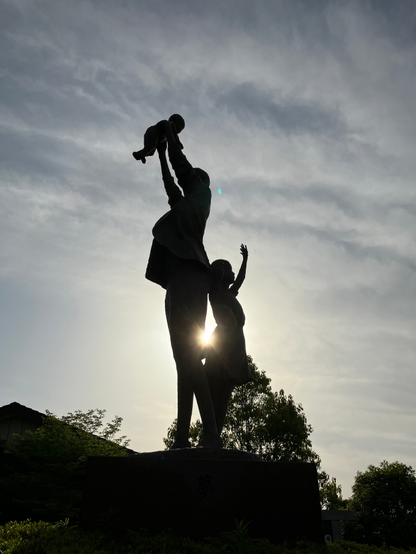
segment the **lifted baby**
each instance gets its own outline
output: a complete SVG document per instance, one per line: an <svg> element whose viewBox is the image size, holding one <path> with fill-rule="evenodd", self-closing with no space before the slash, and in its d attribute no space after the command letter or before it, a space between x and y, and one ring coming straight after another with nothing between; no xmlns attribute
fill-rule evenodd
<svg viewBox="0 0 416 554"><path fill-rule="evenodd" d="M153 156L157 148L158 144L167 140L166 134L163 125L166 122L162 121L148 128L145 133L144 138L144 149L131 153L136 160L140 160L144 163L146 163L146 157ZM172 125L172 129L177 142L179 143L181 149L184 149L177 135L185 128L185 120L178 114L173 114L169 119L169 121Z"/></svg>

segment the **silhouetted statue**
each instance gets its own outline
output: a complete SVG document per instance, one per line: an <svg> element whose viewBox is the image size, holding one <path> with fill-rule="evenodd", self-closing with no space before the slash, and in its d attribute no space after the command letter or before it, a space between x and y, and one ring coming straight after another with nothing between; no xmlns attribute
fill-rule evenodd
<svg viewBox="0 0 416 554"><path fill-rule="evenodd" d="M216 260L211 264L212 272L212 282L209 295L210 301L217 326L211 336L206 352L206 358L205 367L209 381L216 419L217 431L221 433L226 415L228 403L234 386L244 384L253 380L248 365L243 328L245 321L245 316L242 308L236 297L245 278L248 258L248 251L246 246L242 244L240 250L243 260L236 280L231 265L227 260Z"/></svg>
<svg viewBox="0 0 416 554"><path fill-rule="evenodd" d="M173 354L176 362L178 377L178 410L176 439L173 448L189 447L189 429L192 412L193 395L195 393L203 425L203 436L199 446L214 447L222 447L222 442L217 430L215 417L207 375L201 360L203 356L203 337L207 307L207 299L211 281L210 266L203 244L203 237L207 220L210 212L211 196L209 176L204 170L192 167L181 150L170 122L164 121L158 124L167 137L169 159L183 193L175 183L166 160L166 140L157 144L163 180L171 210L162 217L153 228L153 242L145 277L166 289L165 307Z"/></svg>
<svg viewBox="0 0 416 554"><path fill-rule="evenodd" d="M131 153L136 160L141 160L143 164L146 163L146 157L153 156L159 143L166 142L167 138L164 128L164 122L162 121L148 128L144 135L144 149ZM185 128L185 120L178 114L173 114L169 119L170 122L174 124L173 131L180 148L184 149L177 135Z"/></svg>

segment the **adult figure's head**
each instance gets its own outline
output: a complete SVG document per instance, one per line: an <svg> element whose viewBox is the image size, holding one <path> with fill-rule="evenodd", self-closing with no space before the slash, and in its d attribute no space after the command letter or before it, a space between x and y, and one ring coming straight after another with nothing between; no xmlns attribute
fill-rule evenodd
<svg viewBox="0 0 416 554"><path fill-rule="evenodd" d="M201 180L203 184L207 186L208 188L210 185L210 180L209 176L203 169L195 167L194 170L197 173Z"/></svg>

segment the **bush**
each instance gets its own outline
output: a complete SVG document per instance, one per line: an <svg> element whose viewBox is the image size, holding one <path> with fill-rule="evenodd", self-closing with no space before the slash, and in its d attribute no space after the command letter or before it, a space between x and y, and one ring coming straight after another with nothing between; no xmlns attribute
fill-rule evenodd
<svg viewBox="0 0 416 554"><path fill-rule="evenodd" d="M112 423L107 424L98 437L91 431L98 432L103 425L102 420L105 414L105 410L91 410L85 413L79 411L59 418L48 412L41 427L34 432L27 432L25 437L16 435L13 443L9 447L11 454L0 453L0 524L12 520L23 520L27 518L46 521L55 521L70 517L76 517L80 510L88 456L123 456L127 455L125 436L115 440L114 434L118 432L122 418L115 418Z"/></svg>
<svg viewBox="0 0 416 554"><path fill-rule="evenodd" d="M163 554L310 554L404 554L405 550L391 549L348 542L335 543L327 546L310 543L299 543L291 545L274 545L266 540L250 539L244 526L237 525L235 530L217 538L209 538L199 541L171 536L168 532L152 535L144 531L138 532L129 532L119 536L110 536L100 532L88 532L76 527L68 527L67 522L53 523L24 521L26 522L10 522L0 528L0 554L7 554ZM416 554L415 548L406 554Z"/></svg>

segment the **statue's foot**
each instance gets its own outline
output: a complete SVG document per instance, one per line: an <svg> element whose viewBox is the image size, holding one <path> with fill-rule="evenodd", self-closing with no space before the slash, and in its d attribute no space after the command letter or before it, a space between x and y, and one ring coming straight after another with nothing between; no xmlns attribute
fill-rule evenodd
<svg viewBox="0 0 416 554"><path fill-rule="evenodd" d="M140 151L136 151L138 152L133 152L132 154L135 159L136 161L137 159L137 161L141 159L144 164L145 162L142 158L140 154Z"/></svg>
<svg viewBox="0 0 416 554"><path fill-rule="evenodd" d="M223 443L221 437L217 434L212 434L208 433L203 436L198 445L198 447L211 448L221 448L223 447Z"/></svg>
<svg viewBox="0 0 416 554"><path fill-rule="evenodd" d="M182 441L180 440L175 440L171 448L171 449L190 448L192 446L189 440Z"/></svg>

